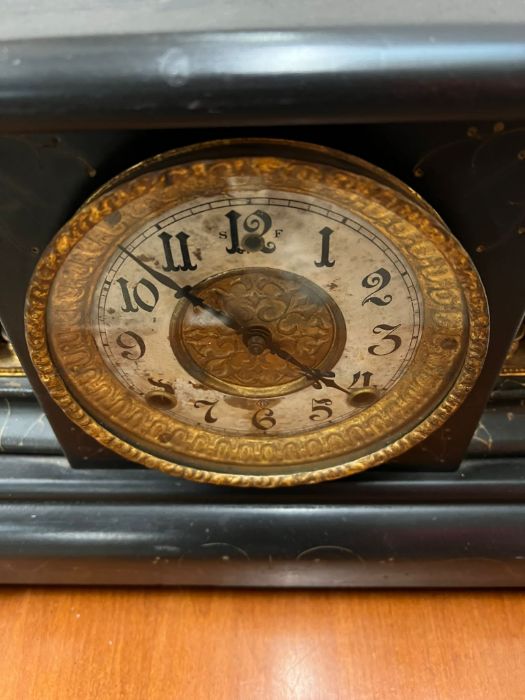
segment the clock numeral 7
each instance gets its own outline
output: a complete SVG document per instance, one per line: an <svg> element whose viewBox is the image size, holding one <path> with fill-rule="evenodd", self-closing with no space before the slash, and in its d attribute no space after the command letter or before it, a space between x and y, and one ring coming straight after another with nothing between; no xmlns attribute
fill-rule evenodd
<svg viewBox="0 0 525 700"><path fill-rule="evenodd" d="M217 422L218 418L214 416L212 412L218 401L197 400L194 404L194 408L208 407L205 413L204 419L208 424Z"/></svg>

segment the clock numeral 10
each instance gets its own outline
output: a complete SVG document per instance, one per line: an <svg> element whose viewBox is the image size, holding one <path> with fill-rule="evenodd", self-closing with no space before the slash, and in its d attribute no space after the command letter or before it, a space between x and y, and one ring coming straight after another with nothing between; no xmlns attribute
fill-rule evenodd
<svg viewBox="0 0 525 700"><path fill-rule="evenodd" d="M139 308L149 312L153 311L159 299L159 292L153 283L143 277L135 286L130 295L129 286L129 281L122 276L115 281L120 285L124 302L124 306L121 307L123 312L138 312ZM133 305L132 296L136 305Z"/></svg>

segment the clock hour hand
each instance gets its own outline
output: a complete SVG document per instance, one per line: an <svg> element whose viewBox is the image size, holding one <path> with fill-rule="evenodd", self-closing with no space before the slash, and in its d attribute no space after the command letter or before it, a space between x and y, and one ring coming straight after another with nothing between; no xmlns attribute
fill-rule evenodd
<svg viewBox="0 0 525 700"><path fill-rule="evenodd" d="M224 312L217 309L209 305L200 297L194 293L190 285L182 286L177 283L174 279L147 264L124 247L119 245L118 248L127 255L161 284L175 291L175 298L185 298L195 307L199 307L207 311L225 325L237 332L243 332L244 328L235 319Z"/></svg>

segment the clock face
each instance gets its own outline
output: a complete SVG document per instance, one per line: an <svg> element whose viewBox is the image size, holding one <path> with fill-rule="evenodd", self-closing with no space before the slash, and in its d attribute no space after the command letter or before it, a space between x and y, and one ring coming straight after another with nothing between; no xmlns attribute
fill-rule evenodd
<svg viewBox="0 0 525 700"><path fill-rule="evenodd" d="M51 393L72 419L100 441L126 457L185 477L241 485L285 485L334 478L366 468L403 452L440 425L468 392L480 367L486 344L487 314L482 286L470 260L434 212L410 191L382 172L345 156L305 145L266 141L248 141L244 154L240 142L208 145L168 154L111 183L101 194L95 195L58 235L40 262L28 298L28 339L36 365ZM38 318L35 303L45 292L45 317ZM45 337L45 368L38 350L41 332ZM327 163L327 152L337 164Z"/></svg>

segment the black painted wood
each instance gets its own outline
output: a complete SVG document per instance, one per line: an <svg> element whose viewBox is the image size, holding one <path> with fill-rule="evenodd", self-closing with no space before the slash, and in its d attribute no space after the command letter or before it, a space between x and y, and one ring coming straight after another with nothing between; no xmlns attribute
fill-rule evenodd
<svg viewBox="0 0 525 700"><path fill-rule="evenodd" d="M206 126L412 121L432 121L463 118L514 118L523 116L523 93L525 89L525 55L522 25L458 26L383 26L338 28L313 31L251 31L128 35L4 41L0 75L0 129L15 131L69 129L144 128Z"/></svg>
<svg viewBox="0 0 525 700"><path fill-rule="evenodd" d="M0 583L163 585L385 587L521 586L525 584L525 461L521 459L468 461L456 474L370 473L354 479L308 487L270 491L229 489L190 483L147 470L71 470L64 458L0 456Z"/></svg>

